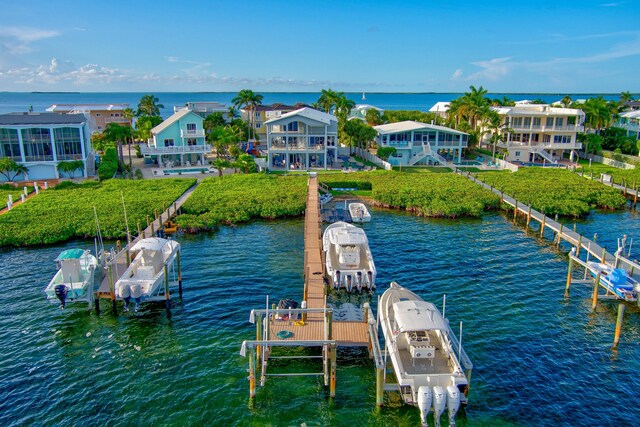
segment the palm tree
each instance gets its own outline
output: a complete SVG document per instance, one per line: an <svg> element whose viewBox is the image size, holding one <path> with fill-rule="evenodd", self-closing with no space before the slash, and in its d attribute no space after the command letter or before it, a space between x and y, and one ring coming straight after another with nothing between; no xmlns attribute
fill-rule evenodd
<svg viewBox="0 0 640 427"><path fill-rule="evenodd" d="M560 103L561 105L562 103L563 107L568 108L572 103L572 99L569 95L565 95L561 100Z"/></svg>
<svg viewBox="0 0 640 427"><path fill-rule="evenodd" d="M0 158L0 174L6 177L8 182L12 182L18 175L22 174L26 176L28 169L27 167L23 165L8 157L3 157L5 158Z"/></svg>
<svg viewBox="0 0 640 427"><path fill-rule="evenodd" d="M319 98L317 102L317 106L324 110L328 113L330 113L332 108L336 105L338 100L341 96L344 97L344 93L339 93L334 91L330 89L323 89Z"/></svg>
<svg viewBox="0 0 640 427"><path fill-rule="evenodd" d="M255 111L258 105L262 105L263 96L255 93L251 90L247 89L243 89L238 92L237 96L232 99L233 106L237 108L243 108L247 110L248 116L248 126L249 130L248 134L250 139L252 133L253 125L255 118Z"/></svg>
<svg viewBox="0 0 640 427"><path fill-rule="evenodd" d="M160 109L164 108L164 104L158 104L159 100L156 96L152 95L144 95L140 100L138 105L137 116L160 116Z"/></svg>
<svg viewBox="0 0 640 427"><path fill-rule="evenodd" d="M129 124L130 128L132 131L130 135L129 152L129 164L130 170L132 166L131 147L132 143L133 145L133 138L134 134L133 129L133 119L135 116L135 111L131 108L126 108L123 112L123 116L127 119L129 120Z"/></svg>
<svg viewBox="0 0 640 427"><path fill-rule="evenodd" d="M229 122L233 121L235 118L239 117L239 113L235 106L232 105L228 107L227 116Z"/></svg>
<svg viewBox="0 0 640 427"><path fill-rule="evenodd" d="M624 91L620 93L619 100L621 102L629 102L633 100L633 95L628 91Z"/></svg>
<svg viewBox="0 0 640 427"><path fill-rule="evenodd" d="M503 137L504 133L512 132L512 129L509 128L507 122L503 120L497 112L492 110L487 116L484 123L485 132L490 134L490 140L493 146L492 157L495 162L495 155L498 142L503 141Z"/></svg>

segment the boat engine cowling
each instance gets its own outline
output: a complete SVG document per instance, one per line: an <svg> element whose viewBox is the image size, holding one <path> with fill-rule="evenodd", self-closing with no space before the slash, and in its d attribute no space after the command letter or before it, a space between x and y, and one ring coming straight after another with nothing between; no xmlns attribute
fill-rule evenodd
<svg viewBox="0 0 640 427"><path fill-rule="evenodd" d="M358 291L361 292L363 283L362 282L362 274L361 272L357 272L356 277L356 286Z"/></svg>
<svg viewBox="0 0 640 427"><path fill-rule="evenodd" d="M346 288L349 293L352 291L352 275L348 274L350 275L346 275Z"/></svg>
<svg viewBox="0 0 640 427"><path fill-rule="evenodd" d="M130 286L130 290L131 296L132 297L135 299L139 299L141 297L142 293L141 285L137 283L135 283Z"/></svg>
<svg viewBox="0 0 640 427"><path fill-rule="evenodd" d="M447 404L449 420L449 425L453 427L455 424L455 416L459 409L460 405L460 393L457 387L451 385L447 387Z"/></svg>
<svg viewBox="0 0 640 427"><path fill-rule="evenodd" d="M124 299L130 298L131 294L131 290L129 285L125 284L119 287L119 291L120 295L119 296Z"/></svg>
<svg viewBox="0 0 640 427"><path fill-rule="evenodd" d="M66 298L68 294L68 290L66 285L62 284L61 284L54 286L54 292L56 297L60 300L61 304L61 308L64 309L66 302Z"/></svg>
<svg viewBox="0 0 640 427"><path fill-rule="evenodd" d="M341 285L341 273L338 269L335 273L334 288L339 289Z"/></svg>
<svg viewBox="0 0 640 427"><path fill-rule="evenodd" d="M427 417L430 411L432 404L432 393L431 389L427 386L420 386L418 389L417 399L418 407L420 411L421 421L423 426L427 426Z"/></svg>
<svg viewBox="0 0 640 427"><path fill-rule="evenodd" d="M371 289L375 289L375 285L373 282L373 278L372 271L367 271L367 275L368 285Z"/></svg>
<svg viewBox="0 0 640 427"><path fill-rule="evenodd" d="M440 426L440 418L446 408L447 400L444 388L441 386L433 386L433 398L434 420L435 426Z"/></svg>

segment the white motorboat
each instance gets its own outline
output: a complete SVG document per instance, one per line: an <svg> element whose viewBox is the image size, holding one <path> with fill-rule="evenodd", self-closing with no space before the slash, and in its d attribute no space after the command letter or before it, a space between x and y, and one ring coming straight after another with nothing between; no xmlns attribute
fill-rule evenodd
<svg viewBox="0 0 640 427"><path fill-rule="evenodd" d="M358 202L353 202L355 203L350 203L348 207L351 218L353 222L357 222L362 223L371 221L371 216L366 206L362 203Z"/></svg>
<svg viewBox="0 0 640 427"><path fill-rule="evenodd" d="M632 277L623 269L619 268L615 268L609 265L592 261L588 261L587 264L589 270L594 279L600 272L600 283L606 287L611 292L620 298L629 301L638 301L638 295L640 295L640 283Z"/></svg>
<svg viewBox="0 0 640 427"><path fill-rule="evenodd" d="M125 301L125 311L128 311L130 301L133 297L135 304L135 311L138 311L140 302L164 299L165 287L165 265L168 282L172 284L176 282L174 265L181 246L177 241L154 237L143 239L133 245L130 250L133 260L115 285L116 298Z"/></svg>
<svg viewBox="0 0 640 427"><path fill-rule="evenodd" d="M433 304L423 300L416 294L392 281L389 289L384 292L380 299L378 311L388 353L391 360L398 383L399 390L405 403L417 406L420 410L423 425L427 425L427 415L433 408L435 425L439 426L441 414L448 408L449 425L454 425L455 417L461 403L465 404L469 381L465 371L470 372L472 365L450 327L448 322ZM464 362L464 371L460 361Z"/></svg>
<svg viewBox="0 0 640 427"><path fill-rule="evenodd" d="M375 289L376 270L369 246L367 237L364 230L346 222L339 221L327 227L323 235L323 249L328 280L333 288L337 289L344 288L349 292L356 288L359 292L363 289Z"/></svg>
<svg viewBox="0 0 640 427"><path fill-rule="evenodd" d="M85 301L91 303L93 300L93 293L94 275L98 262L96 258L91 254L89 250L75 249L69 249L62 251L55 260L58 267L58 271L44 290L48 300L52 303L60 303L60 308L64 309L67 302Z"/></svg>

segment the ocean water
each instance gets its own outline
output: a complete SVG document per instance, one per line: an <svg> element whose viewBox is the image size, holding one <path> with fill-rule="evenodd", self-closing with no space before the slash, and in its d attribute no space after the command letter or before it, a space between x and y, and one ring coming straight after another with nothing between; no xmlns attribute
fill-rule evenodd
<svg viewBox="0 0 640 427"><path fill-rule="evenodd" d="M128 103L132 108L136 108L140 99L145 93L118 92L108 93L74 93L40 92L28 93L0 92L0 114L11 112L23 112L32 107L34 111L44 111L53 104L84 103ZM397 110L413 110L428 111L437 101L449 101L458 97L461 93L365 93L366 99L362 99L362 93L346 93L347 97L358 103L367 103L384 109ZM165 118L173 114L173 106L182 106L189 101L215 101L231 105L231 100L238 94L235 92L155 92L154 94L165 108L161 110L161 115ZM264 97L263 104L281 103L292 104L299 102L310 104L317 101L320 93L316 92L267 92L261 93ZM566 94L513 94L491 93L487 97L501 99L503 95L515 100L532 100L540 98L549 103L562 99ZM584 99L601 95L610 100L618 100L618 94L568 94L574 99Z"/></svg>
<svg viewBox="0 0 640 427"><path fill-rule="evenodd" d="M401 405L397 395L387 394L385 408L375 408L375 372L364 351L342 349L338 353L337 397L330 401L320 378L269 378L253 403L248 399L247 360L238 355L242 340L255 337L255 328L248 321L250 308L263 307L266 294L273 300L289 297L299 300L302 292L303 219L297 219L257 221L212 233L178 237L183 250L184 297L173 301L173 318L167 319L162 303L146 305L140 314L113 314L103 301L101 315L73 306L63 312L46 301L42 290L56 271L52 261L62 249L74 247L92 248L92 243L82 241L31 249L0 249L0 290L0 425L155 425L324 426L419 426L418 410ZM482 219L438 220L420 218L398 211L373 209L373 221L365 225L378 271L379 294L393 279L441 307L443 293L447 295L447 316L453 326L464 321L463 344L474 364L469 404L457 419L459 426L552 426L636 425L640 414L635 396L640 387L640 310L628 306L619 349L611 350L617 304L604 302L591 314L589 287L574 284L569 300L563 297L567 265L566 254L498 214L487 214ZM576 226L583 234L600 233L598 240L612 251L623 232L638 240L640 214L628 211L612 213L596 212ZM321 371L317 360L279 369Z"/></svg>

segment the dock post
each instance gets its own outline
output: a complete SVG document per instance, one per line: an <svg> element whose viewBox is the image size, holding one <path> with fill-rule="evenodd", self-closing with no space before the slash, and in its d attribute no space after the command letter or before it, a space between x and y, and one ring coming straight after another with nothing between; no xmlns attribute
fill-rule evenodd
<svg viewBox="0 0 640 427"><path fill-rule="evenodd" d="M594 281L594 286L592 300L592 308L591 306L592 311L595 311L597 304L598 294L600 282L601 272L598 272Z"/></svg>
<svg viewBox="0 0 640 427"><path fill-rule="evenodd" d="M625 309L625 304L621 302L620 301L618 308L618 312L616 325L613 346L613 348L617 348L619 341L621 330L624 315Z"/></svg>
<svg viewBox="0 0 640 427"><path fill-rule="evenodd" d="M183 289L182 286L181 267L181 260L180 262L181 256L181 251L179 250L178 249L176 261L177 260L178 280L179 292L179 296L182 300Z"/></svg>
<svg viewBox="0 0 640 427"><path fill-rule="evenodd" d="M140 236L141 234L141 230L140 221L137 221L137 235Z"/></svg>
<svg viewBox="0 0 640 427"><path fill-rule="evenodd" d="M150 226L150 222L149 215L146 215L146 224L148 228Z"/></svg>
<svg viewBox="0 0 640 427"><path fill-rule="evenodd" d="M332 321L333 313L331 310L327 312L327 340L332 340Z"/></svg>
<svg viewBox="0 0 640 427"><path fill-rule="evenodd" d="M256 365L255 355L256 351L252 348L249 355L249 379L250 399L255 398L256 394L255 379L255 363Z"/></svg>
<svg viewBox="0 0 640 427"><path fill-rule="evenodd" d="M578 239L578 243L576 251L576 257L579 257L579 255L582 245L582 240L583 236L580 234Z"/></svg>
<svg viewBox="0 0 640 427"><path fill-rule="evenodd" d="M257 314L256 317L256 341L261 341L263 338L263 331L262 333L263 322L262 315ZM256 348L256 354L257 358L261 358L261 345L257 345Z"/></svg>
<svg viewBox="0 0 640 427"><path fill-rule="evenodd" d="M572 279L572 274L574 261L573 257L577 249L573 248L572 247L571 252L569 258L569 262L568 271L565 290L565 298L569 297L570 288Z"/></svg>
<svg viewBox="0 0 640 427"><path fill-rule="evenodd" d="M557 234L557 246L559 247L561 241L563 230L563 225L564 224L560 223L560 228Z"/></svg>
<svg viewBox="0 0 640 427"><path fill-rule="evenodd" d="M154 237L155 236L154 223L153 221L150 226L151 228L151 237Z"/></svg>
<svg viewBox="0 0 640 427"><path fill-rule="evenodd" d="M376 406L383 406L384 402L384 368L376 368Z"/></svg>
<svg viewBox="0 0 640 427"><path fill-rule="evenodd" d="M527 219L526 226L526 230L528 230L530 224L531 218L531 205L528 206Z"/></svg>
<svg viewBox="0 0 640 427"><path fill-rule="evenodd" d="M634 195L633 206L634 210L636 209L638 194L638 188L634 181Z"/></svg>
<svg viewBox="0 0 640 427"><path fill-rule="evenodd" d="M117 239L116 244L117 253L120 253L121 249L121 242L122 241L118 240Z"/></svg>
<svg viewBox="0 0 640 427"><path fill-rule="evenodd" d="M168 318L171 318L170 303L169 282L169 278L167 264L165 263L163 267L164 273L165 298L166 300L165 304Z"/></svg>
<svg viewBox="0 0 640 427"><path fill-rule="evenodd" d="M109 270L107 272L108 276L109 284L112 303L112 309L114 314L117 314L116 301L115 290L115 286L113 274L113 269L111 265L112 264L109 264L107 269Z"/></svg>
<svg viewBox="0 0 640 427"><path fill-rule="evenodd" d="M518 206L518 202L517 199L514 198L514 215L513 220L516 221L517 219Z"/></svg>
<svg viewBox="0 0 640 427"><path fill-rule="evenodd" d="M331 364L330 385L330 398L335 398L336 385L337 357L337 346L335 343L331 345L330 349L331 353Z"/></svg>
<svg viewBox="0 0 640 427"><path fill-rule="evenodd" d="M546 223L546 216L543 212L543 216L540 231L540 237L542 238L544 235L544 230Z"/></svg>
<svg viewBox="0 0 640 427"><path fill-rule="evenodd" d="M99 298L96 298L95 293L94 294L93 298L94 300L95 310L97 315L101 314L100 313Z"/></svg>
<svg viewBox="0 0 640 427"><path fill-rule="evenodd" d="M606 258L606 248L603 248L603 250L601 258L601 263L603 263L604 265Z"/></svg>

